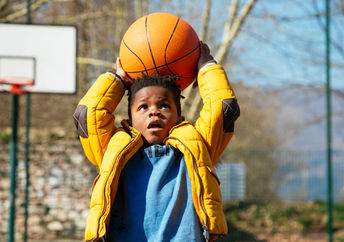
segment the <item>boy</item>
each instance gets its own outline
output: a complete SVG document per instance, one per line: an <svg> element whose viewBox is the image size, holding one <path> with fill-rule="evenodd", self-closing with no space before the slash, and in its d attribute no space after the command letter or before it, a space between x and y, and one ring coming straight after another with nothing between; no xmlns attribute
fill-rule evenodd
<svg viewBox="0 0 344 242"><path fill-rule="evenodd" d="M75 123L85 152L88 158L99 170L92 189L91 208L86 224L85 241L212 241L228 232L223 212L219 182L213 168L232 136L234 128L234 122L239 115L239 107L234 93L229 85L224 69L214 61L207 45L200 42L201 53L198 63L198 84L204 105L199 118L194 125L183 120L180 109L180 90L175 86L173 77L163 77L157 76L140 78L132 83L122 68L118 58L116 74L107 73L100 76L80 102L74 114ZM125 92L125 88L129 88L129 120L123 120L121 128L115 127L113 113Z"/></svg>

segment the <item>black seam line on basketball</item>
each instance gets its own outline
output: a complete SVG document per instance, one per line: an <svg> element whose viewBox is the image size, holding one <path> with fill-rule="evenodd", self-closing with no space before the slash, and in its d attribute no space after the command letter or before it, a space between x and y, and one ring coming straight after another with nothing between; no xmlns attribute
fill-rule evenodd
<svg viewBox="0 0 344 242"><path fill-rule="evenodd" d="M164 55L165 64L167 68L173 76L174 75L176 74L169 68L167 61L167 49L176 30L178 24L180 20L180 18L179 16L172 32L170 37L166 45Z"/></svg>
<svg viewBox="0 0 344 242"><path fill-rule="evenodd" d="M146 75L148 75L148 71L144 63L141 59L136 53L131 50L125 42L123 39L123 42L126 47L131 53L137 57L143 66L146 73ZM134 73L136 72L132 72L130 73ZM142 72L144 71L139 71Z"/></svg>
<svg viewBox="0 0 344 242"><path fill-rule="evenodd" d="M187 79L190 78L194 79L196 77L190 76L180 76L178 75L179 78L183 78Z"/></svg>
<svg viewBox="0 0 344 242"><path fill-rule="evenodd" d="M153 54L150 43L148 32L148 28L147 24L148 20L148 16L146 16L145 19L145 23L146 35L147 41L151 55L153 63L155 68L154 68L159 75L159 73L158 68L157 68Z"/></svg>
<svg viewBox="0 0 344 242"><path fill-rule="evenodd" d="M197 47L190 51L190 52L179 58L178 58L175 60L167 64L168 65L172 64L187 56L192 53L199 48L199 45L197 45ZM129 72L129 71L126 73L140 73L143 71L141 70L139 71L135 71ZM156 68L159 68L166 66L166 64L162 65L161 65L157 67ZM146 71L150 71L154 69L156 69L154 68L149 68L151 69L147 69Z"/></svg>

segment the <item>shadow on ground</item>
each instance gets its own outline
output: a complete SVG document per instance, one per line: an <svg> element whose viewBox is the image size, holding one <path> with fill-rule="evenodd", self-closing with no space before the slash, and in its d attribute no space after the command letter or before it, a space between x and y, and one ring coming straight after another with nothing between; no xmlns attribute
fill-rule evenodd
<svg viewBox="0 0 344 242"><path fill-rule="evenodd" d="M216 242L266 242L266 240L258 240L254 234L244 230L242 230L227 220L228 232L227 236L217 239ZM235 210L239 210L247 208L250 205L247 203L238 202L237 204L229 205L225 207L224 213L227 214Z"/></svg>
<svg viewBox="0 0 344 242"><path fill-rule="evenodd" d="M215 242L265 242L265 240L258 240L255 235L246 231L243 231L237 228L233 225L229 223L227 221L229 233L224 237L220 238Z"/></svg>

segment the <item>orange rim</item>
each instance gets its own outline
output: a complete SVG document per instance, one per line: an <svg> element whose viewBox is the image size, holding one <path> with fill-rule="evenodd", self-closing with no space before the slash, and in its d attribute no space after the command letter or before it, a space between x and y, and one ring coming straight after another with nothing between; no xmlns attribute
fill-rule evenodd
<svg viewBox="0 0 344 242"><path fill-rule="evenodd" d="M28 86L33 85L34 82L33 79L31 79L23 77L8 76L6 77L0 77L0 84L14 85L25 86L23 85Z"/></svg>
<svg viewBox="0 0 344 242"><path fill-rule="evenodd" d="M9 91L14 94L21 94L29 91L29 89L24 87L25 86L32 86L34 82L32 79L30 79L23 77L13 77L10 76L6 77L0 77L0 84L10 85L10 89Z"/></svg>

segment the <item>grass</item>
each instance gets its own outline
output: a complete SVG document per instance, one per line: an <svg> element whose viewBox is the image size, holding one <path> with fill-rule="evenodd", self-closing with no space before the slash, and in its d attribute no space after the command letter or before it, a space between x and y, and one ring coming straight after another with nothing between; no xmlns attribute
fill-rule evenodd
<svg viewBox="0 0 344 242"><path fill-rule="evenodd" d="M320 201L298 204L289 204L277 202L273 203L258 202L252 203L246 202L234 201L225 205L224 209L230 233L228 236L219 241L260 241L256 239L258 234L264 233L268 234L285 233L301 233L305 234L310 233L327 233L327 202ZM335 204L333 207L333 231L344 230L344 204ZM336 238L336 241L344 242L343 236Z"/></svg>

